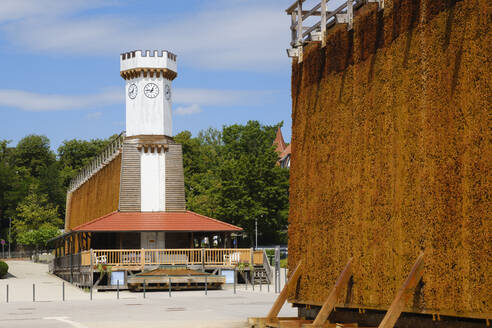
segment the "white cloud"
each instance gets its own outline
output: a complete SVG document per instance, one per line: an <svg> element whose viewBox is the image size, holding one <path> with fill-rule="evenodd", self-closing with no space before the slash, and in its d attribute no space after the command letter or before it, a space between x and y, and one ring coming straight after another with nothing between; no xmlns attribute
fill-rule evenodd
<svg viewBox="0 0 492 328"><path fill-rule="evenodd" d="M10 107L24 110L37 112L50 111L92 108L115 104L123 102L123 95L121 91L111 89L107 91L95 94L83 95L70 95L48 94L48 95L18 90L0 89L0 107Z"/></svg>
<svg viewBox="0 0 492 328"><path fill-rule="evenodd" d="M0 89L0 107L16 108L21 110L37 112L50 111L57 111L79 109L88 109L99 108L105 106L125 103L123 89L114 87L98 93L81 95L43 94L20 90ZM267 91L238 90L202 89L186 88L179 88L174 91L173 101L178 107L175 112L179 115L195 113L199 112L203 106L234 106L236 107L268 102L273 92Z"/></svg>
<svg viewBox="0 0 492 328"><path fill-rule="evenodd" d="M115 56L123 51L137 49L157 49L166 48L178 54L179 65L199 67L201 69L217 69L252 70L256 71L271 70L287 67L289 62L285 53L289 40L289 19L284 10L288 2L238 1L230 3L221 2L221 6L209 7L199 12L185 12L174 17L159 20L146 17L114 15L110 16L98 14L79 16L67 14L71 11L84 11L81 4L64 8L63 3L72 1L51 0L58 5L55 14L38 10L36 14L28 15L23 19L7 23L1 28L11 43L25 49L36 52L93 55L108 55ZM89 1L91 6L102 5L100 1Z"/></svg>
<svg viewBox="0 0 492 328"><path fill-rule="evenodd" d="M176 109L175 111L176 115L190 115L195 114L203 112L202 111L201 107L197 104L192 104L192 105L184 107L181 106Z"/></svg>
<svg viewBox="0 0 492 328"><path fill-rule="evenodd" d="M180 104L182 103L187 104L198 104L202 106L210 106L253 105L267 101L273 92L269 91L239 90L202 89L198 88L179 88L174 91L173 102Z"/></svg>
<svg viewBox="0 0 492 328"><path fill-rule="evenodd" d="M55 16L83 10L111 5L115 5L116 1L102 0L41 0L2 0L0 8L0 22L5 21L9 21L40 16Z"/></svg>
<svg viewBox="0 0 492 328"><path fill-rule="evenodd" d="M87 114L87 118L91 120L96 120L101 118L103 114L102 112L95 112Z"/></svg>

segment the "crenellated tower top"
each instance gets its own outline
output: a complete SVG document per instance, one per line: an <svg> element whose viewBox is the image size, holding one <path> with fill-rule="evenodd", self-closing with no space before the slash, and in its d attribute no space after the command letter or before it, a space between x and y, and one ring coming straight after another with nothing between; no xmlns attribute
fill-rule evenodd
<svg viewBox="0 0 492 328"><path fill-rule="evenodd" d="M133 51L122 53L120 57L120 74L126 81L125 91L126 95L126 133L128 137L140 135L160 135L172 137L172 81L177 77L177 66L176 55L166 50L148 50L144 51L140 50Z"/></svg>
<svg viewBox="0 0 492 328"><path fill-rule="evenodd" d="M122 53L120 59L120 75L126 80L142 76L146 77L148 75L152 77L155 75L158 77L162 76L172 81L177 75L177 66L176 55L166 50L144 50L146 51L138 50L134 50L126 53Z"/></svg>

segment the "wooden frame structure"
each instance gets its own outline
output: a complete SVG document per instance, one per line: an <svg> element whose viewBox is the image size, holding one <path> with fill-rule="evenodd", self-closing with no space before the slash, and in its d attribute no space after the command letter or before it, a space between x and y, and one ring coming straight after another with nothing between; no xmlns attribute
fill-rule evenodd
<svg viewBox="0 0 492 328"><path fill-rule="evenodd" d="M134 272L141 272L161 266L176 266L183 265L189 268L203 271L214 272L221 270L233 269L241 264L246 264L243 272L238 271L243 278L247 275L251 277L259 271L269 283L273 277L265 250L226 248L201 248L179 249L113 249L107 250L91 249L87 251L73 252L75 243L71 241L67 246L71 253L64 256L59 256L54 259L52 270L54 274L70 282L83 287L91 286L94 280L94 275L98 273L98 265L102 264L109 267L112 272L117 271ZM119 286L124 288L127 286Z"/></svg>
<svg viewBox="0 0 492 328"><path fill-rule="evenodd" d="M302 62L303 47L305 43L316 41L320 41L323 48L326 44L325 34L327 30L336 24L347 24L347 30L353 29L354 11L362 6L367 2L372 3L378 3L380 9L384 9L384 0L347 0L335 9L331 11L327 11L327 6L330 0L321 0L315 4L310 10L304 10L303 5L307 0L296 0L293 4L286 9L286 13L291 16L291 40L290 44L291 48L287 49L287 53L289 57L297 57L299 62ZM315 22L307 25L307 21L314 17Z"/></svg>
<svg viewBox="0 0 492 328"><path fill-rule="evenodd" d="M327 322L329 316L334 309L338 298L341 294L342 290L347 286L352 276L352 265L353 259L351 258L341 272L332 289L314 320L307 320L304 318L281 318L277 317L287 298L289 292L296 284L301 275L301 268L302 261L298 264L296 268L280 294L277 298L267 316L263 318L249 318L250 327L255 328L265 328L269 327L282 328L338 328L347 327L370 328L375 328L377 327L361 327L356 323L331 323ZM377 328L392 328L394 327L404 308L408 301L412 297L416 287L422 277L424 268L424 253L421 253L418 257L406 279L397 293L391 305Z"/></svg>

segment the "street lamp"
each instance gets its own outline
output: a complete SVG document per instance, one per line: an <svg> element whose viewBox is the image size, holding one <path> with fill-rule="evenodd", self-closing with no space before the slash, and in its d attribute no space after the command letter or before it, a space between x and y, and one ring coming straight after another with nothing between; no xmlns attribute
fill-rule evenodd
<svg viewBox="0 0 492 328"><path fill-rule="evenodd" d="M9 219L9 233L8 240L9 238L8 243L9 241L8 250L8 257L11 258L11 216Z"/></svg>
<svg viewBox="0 0 492 328"><path fill-rule="evenodd" d="M257 218L255 218L255 249L259 248L258 247L258 233Z"/></svg>

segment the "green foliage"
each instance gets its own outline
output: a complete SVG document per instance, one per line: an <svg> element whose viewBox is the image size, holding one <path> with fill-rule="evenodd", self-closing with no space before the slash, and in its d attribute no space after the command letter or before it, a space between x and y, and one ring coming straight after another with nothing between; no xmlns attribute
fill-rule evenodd
<svg viewBox="0 0 492 328"><path fill-rule="evenodd" d="M286 259L281 259L280 262L280 267L283 268L288 268L288 258L284 258Z"/></svg>
<svg viewBox="0 0 492 328"><path fill-rule="evenodd" d="M39 191L38 185L31 185L29 193L25 199L21 202L19 204L17 208L17 216L13 223L14 230L17 232L26 231L39 228L44 224L50 224L54 226L61 226L64 222L58 217L57 208L48 202L47 196Z"/></svg>
<svg viewBox="0 0 492 328"><path fill-rule="evenodd" d="M46 247L48 240L52 239L60 234L60 229L49 224L44 224L37 229L33 230L24 231L19 233L17 240L19 244L33 247L37 248L42 247Z"/></svg>
<svg viewBox="0 0 492 328"><path fill-rule="evenodd" d="M249 236L253 236L255 219L258 219L259 240L263 243L272 243L285 242L285 231L287 223L289 174L288 170L280 168L276 164L278 157L273 146L277 126L262 126L258 121L251 121L244 125L233 125L224 127L221 132L212 128L202 132L194 139L188 131L180 133L174 139L183 145L183 155L185 178L185 189L188 208L193 211L241 226L247 231Z"/></svg>
<svg viewBox="0 0 492 328"><path fill-rule="evenodd" d="M97 265L97 269L100 274L101 272L101 275L107 274L109 275L112 271L112 266L111 266L104 264L100 263Z"/></svg>
<svg viewBox="0 0 492 328"><path fill-rule="evenodd" d="M243 272L244 272L246 268L247 268L251 269L252 267L250 263L246 263L242 262L237 265L238 271Z"/></svg>
<svg viewBox="0 0 492 328"><path fill-rule="evenodd" d="M243 227L250 237L254 235L254 222L258 220L259 239L260 243L272 243L285 242L288 210L288 189L289 171L276 166L278 155L274 150L273 143L277 126L265 126L255 121L251 121L244 125L233 125L223 127L222 131L212 128L202 131L194 138L189 131L185 131L175 136L175 141L183 145L183 158L187 206L190 210ZM58 234L58 229L62 227L65 208L65 194L70 180L87 164L102 151L114 136L105 140L95 139L88 141L74 139L64 141L57 151L57 157L50 147L49 139L45 136L29 135L22 139L16 147L9 147L9 141L0 140L0 238L7 239L8 218L13 218L13 235L17 243L34 247L43 247L47 241ZM253 238L248 240L252 244Z"/></svg>
<svg viewBox="0 0 492 328"><path fill-rule="evenodd" d="M61 227L61 219L65 214L65 205L66 189L69 182L82 167L88 163L116 136L112 136L106 140L96 139L88 141L74 140L67 140L58 148L58 158L50 147L50 141L46 136L29 135L19 141L16 147L10 147L10 142L6 140L0 140L0 238L8 240L9 217L15 225L13 237L13 243L21 243L25 245L42 246L45 240ZM42 232L37 231L46 222Z"/></svg>
<svg viewBox="0 0 492 328"><path fill-rule="evenodd" d="M2 278L7 274L8 270L8 264L0 260L0 278Z"/></svg>
<svg viewBox="0 0 492 328"><path fill-rule="evenodd" d="M33 135L28 135L19 141L19 142L13 151L13 159L15 166L26 168L30 175L34 177L39 177L44 169L45 169L56 161L55 154L51 151L49 139L45 136Z"/></svg>
<svg viewBox="0 0 492 328"><path fill-rule="evenodd" d="M69 140L65 140L58 149L59 162L61 167L61 173L60 171L63 186L67 187L70 181L79 171L82 168L86 165L105 148L116 135L114 135L105 140L99 139L93 139L89 141L75 139Z"/></svg>
<svg viewBox="0 0 492 328"><path fill-rule="evenodd" d="M58 235L59 230L62 226L63 222L60 218L58 213L58 209L48 202L48 197L44 194L39 192L38 185L32 184L29 193L19 204L17 208L17 216L13 221L13 231L19 244L36 247L46 246L46 242L50 239Z"/></svg>

